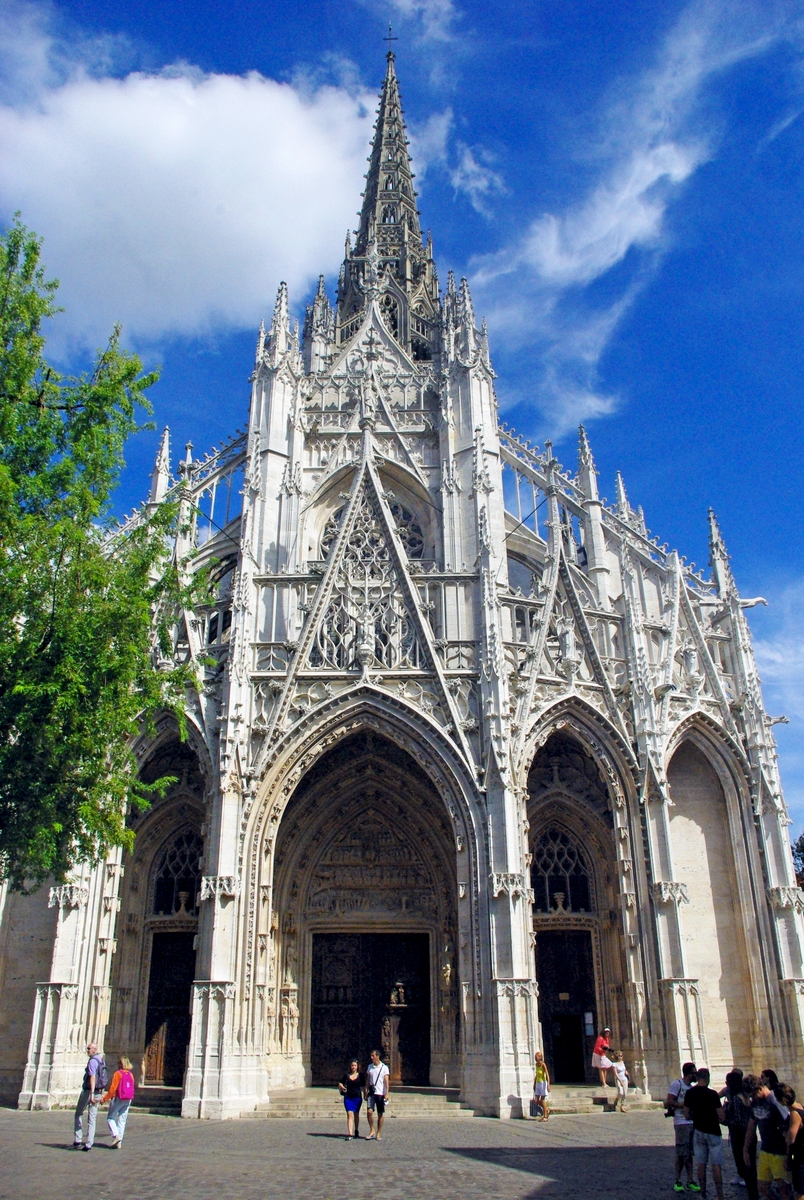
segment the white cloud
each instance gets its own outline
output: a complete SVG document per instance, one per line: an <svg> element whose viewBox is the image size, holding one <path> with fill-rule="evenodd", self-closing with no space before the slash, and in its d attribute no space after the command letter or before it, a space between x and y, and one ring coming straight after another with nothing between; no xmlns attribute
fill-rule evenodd
<svg viewBox="0 0 804 1200"><path fill-rule="evenodd" d="M457 149L458 159L455 167L450 173L450 178L455 191L466 194L474 208L483 215L490 216L490 210L488 202L493 196L503 194L506 190L502 177L488 165L488 154L480 147L472 147L458 142Z"/></svg>
<svg viewBox="0 0 804 1200"><path fill-rule="evenodd" d="M335 271L344 231L354 224L354 208L360 192L375 99L353 87L279 83L254 73L243 77L205 74L186 66L113 78L97 67L97 54L68 60L35 9L18 10L4 102L0 104L0 208L7 215L20 208L24 221L45 239L44 258L49 272L62 278L60 298L67 311L57 324L76 345L93 347L103 341L113 320L121 320L129 338L139 341L253 324L271 307L278 282L283 277L297 297L320 271Z"/></svg>
<svg viewBox="0 0 804 1200"><path fill-rule="evenodd" d="M420 22L423 39L438 42L446 42L454 36L454 26L459 16L459 12L452 0L392 0L390 5L402 19ZM384 11L388 11L387 4Z"/></svg>
<svg viewBox="0 0 804 1200"><path fill-rule="evenodd" d="M504 339L513 349L527 342L536 348L544 368L539 384L540 404L554 437L568 432L570 424L613 410L617 398L598 394L597 367L613 332L667 249L666 212L684 184L713 153L717 134L701 103L705 88L715 74L768 49L782 30L770 12L738 4L692 3L661 46L654 63L640 78L618 82L609 100L587 124L592 132L587 145L569 148L596 166L588 193L569 202L564 210L535 217L519 240L474 263L473 287L479 309L486 312L497 341ZM584 289L629 257L629 270L602 309ZM511 295L516 297L518 313L512 313Z"/></svg>

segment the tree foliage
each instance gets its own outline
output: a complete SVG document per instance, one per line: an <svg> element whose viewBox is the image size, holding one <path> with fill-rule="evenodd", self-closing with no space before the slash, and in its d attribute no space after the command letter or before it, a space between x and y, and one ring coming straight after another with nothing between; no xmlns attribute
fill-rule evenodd
<svg viewBox="0 0 804 1200"><path fill-rule="evenodd" d="M804 888L804 833L803 831L792 845L792 849L794 869L798 885Z"/></svg>
<svg viewBox="0 0 804 1200"><path fill-rule="evenodd" d="M61 881L78 861L97 861L111 846L129 841L125 818L129 806L147 804L148 790L138 783L131 747L134 736L166 708L182 720L186 689L194 680L188 664L159 669L156 661L169 653L170 620L176 604L187 601L168 550L178 517L175 504L162 504L110 552L110 500L122 469L124 444L150 410L145 393L158 376L144 373L139 358L121 349L117 327L89 376L63 377L45 361L43 323L55 315L56 282L44 279L38 239L16 221L0 238L0 874L16 889L30 888L49 876Z"/></svg>

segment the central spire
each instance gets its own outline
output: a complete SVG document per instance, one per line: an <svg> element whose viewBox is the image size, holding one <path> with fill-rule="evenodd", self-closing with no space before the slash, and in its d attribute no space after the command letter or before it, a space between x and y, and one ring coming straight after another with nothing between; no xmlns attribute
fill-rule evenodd
<svg viewBox="0 0 804 1200"><path fill-rule="evenodd" d="M357 331L368 300L377 299L385 322L395 339L416 359L430 359L436 350L439 310L438 283L430 237L423 245L407 139L393 52L389 50L375 127L358 230L353 248L347 235L346 254L339 281L337 313L337 342L344 345Z"/></svg>
<svg viewBox="0 0 804 1200"><path fill-rule="evenodd" d="M401 242L401 228L406 226L409 249L423 250L404 120L395 68L395 55L389 50L387 56L387 68L380 99L355 250L356 254L366 255L371 241L376 238L388 246Z"/></svg>

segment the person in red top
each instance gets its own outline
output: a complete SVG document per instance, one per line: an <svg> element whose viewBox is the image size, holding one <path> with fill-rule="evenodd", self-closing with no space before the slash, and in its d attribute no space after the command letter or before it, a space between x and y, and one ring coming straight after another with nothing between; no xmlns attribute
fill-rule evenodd
<svg viewBox="0 0 804 1200"><path fill-rule="evenodd" d="M598 1037L595 1042L592 1055L592 1068L598 1070L602 1088L608 1086L607 1076L608 1070L612 1068L612 1063L608 1056L608 1052L610 1048L609 1037L611 1031L607 1026Z"/></svg>
<svg viewBox="0 0 804 1200"><path fill-rule="evenodd" d="M129 1110L135 1091L135 1083L131 1061L122 1055L107 1092L102 1098L101 1104L110 1103L107 1121L112 1137L111 1148L121 1149Z"/></svg>

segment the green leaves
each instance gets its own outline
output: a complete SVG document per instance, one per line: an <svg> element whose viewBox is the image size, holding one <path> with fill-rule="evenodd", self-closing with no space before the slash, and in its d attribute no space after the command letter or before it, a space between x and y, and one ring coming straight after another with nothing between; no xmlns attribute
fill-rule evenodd
<svg viewBox="0 0 804 1200"><path fill-rule="evenodd" d="M145 394L158 376L144 373L139 358L120 349L117 327L89 377L63 378L44 361L43 322L55 315L55 281L46 281L39 263L40 242L16 220L0 241L0 875L21 890L51 876L60 881L78 861L98 859L113 845L129 842L125 819L129 806L146 804L153 790L138 784L131 740L164 709L174 712L183 728L186 691L196 683L192 662L161 668L176 608L193 604L170 553L178 518L177 505L164 503L109 552L110 501L122 467L125 442L151 410Z"/></svg>

